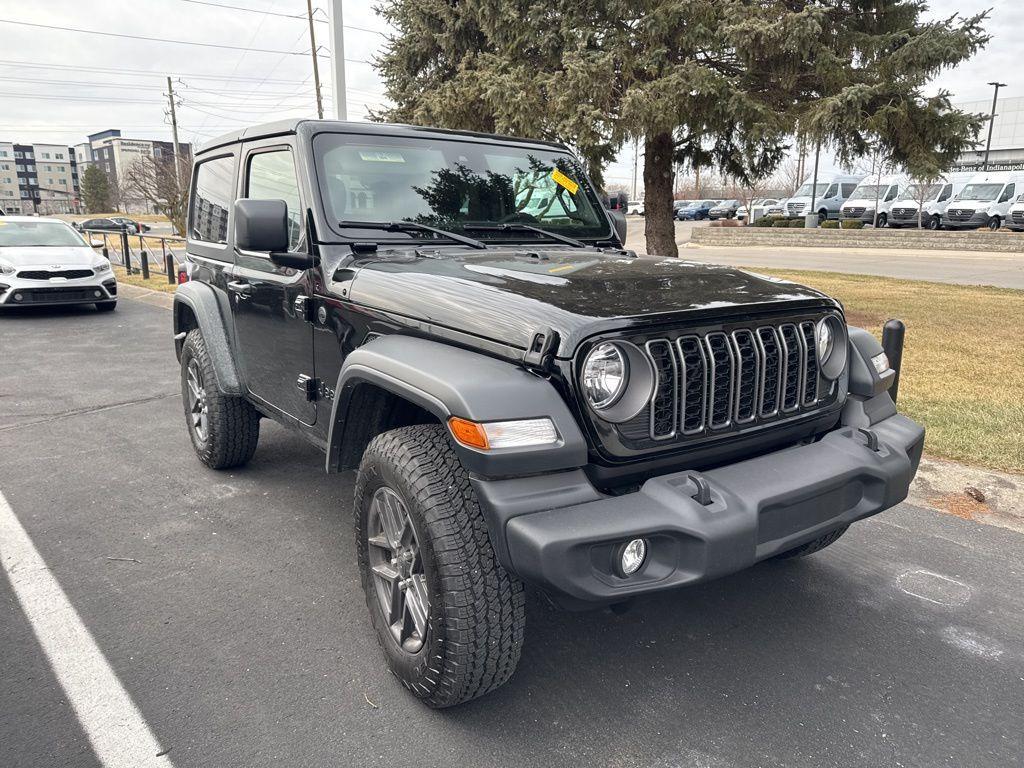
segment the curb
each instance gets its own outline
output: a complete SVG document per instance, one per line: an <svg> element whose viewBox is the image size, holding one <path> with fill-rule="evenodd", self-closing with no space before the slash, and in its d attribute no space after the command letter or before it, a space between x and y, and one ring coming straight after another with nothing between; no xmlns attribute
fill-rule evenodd
<svg viewBox="0 0 1024 768"><path fill-rule="evenodd" d="M1009 232L983 232L975 231L957 232L883 229L841 230L765 228L750 227L693 228L690 238L693 243L710 246L767 247L864 248L880 249L968 251L983 252L1024 253L1024 234Z"/></svg>

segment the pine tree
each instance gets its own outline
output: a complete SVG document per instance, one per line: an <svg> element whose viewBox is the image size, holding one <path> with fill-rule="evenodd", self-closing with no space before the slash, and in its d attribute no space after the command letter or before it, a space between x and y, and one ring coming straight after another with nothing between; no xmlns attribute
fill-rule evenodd
<svg viewBox="0 0 1024 768"><path fill-rule="evenodd" d="M101 213L113 210L109 180L107 176L99 167L89 164L81 175L81 190L86 208L89 213Z"/></svg>
<svg viewBox="0 0 1024 768"><path fill-rule="evenodd" d="M397 106L379 115L386 119L560 140L574 148L588 163L593 179L625 141L639 136L644 142L645 227L648 253L676 256L671 189L675 162L716 168L748 186L776 170L784 157L798 120L802 135L834 147L847 161L875 147L891 163L917 175L928 166L945 167L975 139L980 117L953 110L945 93L926 99L921 90L937 73L969 57L988 40L980 26L986 15L922 22L926 3L916 0L555 0L541 4L519 0L395 0L382 10L398 32L380 62L388 93Z"/></svg>

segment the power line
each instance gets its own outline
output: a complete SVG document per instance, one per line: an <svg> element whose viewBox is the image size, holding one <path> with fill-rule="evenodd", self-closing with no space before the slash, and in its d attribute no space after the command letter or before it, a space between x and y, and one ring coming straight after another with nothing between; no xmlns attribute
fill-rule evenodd
<svg viewBox="0 0 1024 768"><path fill-rule="evenodd" d="M217 8L234 10L246 12L261 13L273 16L285 18L306 20L307 16L303 14L290 14L263 10L241 6L210 2L207 0L181 0L185 2ZM379 35L385 37L387 33L372 29L353 25L345 24L345 28ZM314 22L324 24L329 23L324 19L314 18ZM318 8L314 10L322 10Z"/></svg>
<svg viewBox="0 0 1024 768"><path fill-rule="evenodd" d="M25 68L69 70L119 74L126 76L155 77L162 79L166 76L157 72L144 70L123 68L90 67L86 66L57 64L41 64L33 62L10 60L0 60L0 66L15 66ZM302 84L307 80L293 79L272 79L255 76L249 76L235 75L229 76L194 73L174 72L174 76L217 81L229 81L227 80L270 82L284 84ZM305 33L299 37L304 37Z"/></svg>
<svg viewBox="0 0 1024 768"><path fill-rule="evenodd" d="M0 23L58 31L73 32L108 37L130 39L151 42L156 42L250 52L283 55L306 56L309 52L293 51L285 51L270 49L247 48L242 46L160 38L77 28L49 25L4 19L0 19Z"/></svg>
<svg viewBox="0 0 1024 768"><path fill-rule="evenodd" d="M36 83L60 86L83 86L91 88L108 88L138 90L141 86L137 83L107 83L91 81L55 80L9 77L3 75L2 80L6 83ZM247 91L237 90L210 90L191 85L178 77L177 82L183 85L190 90L195 90L214 95L222 95L243 94ZM268 98L293 96L300 97L302 93L291 91L289 92L262 92L253 98Z"/></svg>

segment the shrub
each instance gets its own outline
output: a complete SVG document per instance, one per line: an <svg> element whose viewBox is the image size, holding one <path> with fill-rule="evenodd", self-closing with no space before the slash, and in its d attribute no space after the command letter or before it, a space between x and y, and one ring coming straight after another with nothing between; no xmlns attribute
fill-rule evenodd
<svg viewBox="0 0 1024 768"><path fill-rule="evenodd" d="M864 227L864 222L857 219L851 220L843 220L841 223L841 227L844 229L860 229Z"/></svg>
<svg viewBox="0 0 1024 768"><path fill-rule="evenodd" d="M772 227L777 219L767 217L763 217L758 219L753 222L753 226L758 227Z"/></svg>
<svg viewBox="0 0 1024 768"><path fill-rule="evenodd" d="M805 228L805 223L804 219L794 219L789 222L789 228Z"/></svg>
<svg viewBox="0 0 1024 768"><path fill-rule="evenodd" d="M826 220L820 224L820 228L827 229L840 229L840 222L835 220Z"/></svg>
<svg viewBox="0 0 1024 768"><path fill-rule="evenodd" d="M776 219L771 225L772 227L777 228L788 228L790 224L789 220L785 219Z"/></svg>

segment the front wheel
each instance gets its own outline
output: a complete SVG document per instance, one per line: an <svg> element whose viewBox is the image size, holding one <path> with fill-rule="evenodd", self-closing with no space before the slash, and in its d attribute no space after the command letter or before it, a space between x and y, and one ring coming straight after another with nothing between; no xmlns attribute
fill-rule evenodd
<svg viewBox="0 0 1024 768"><path fill-rule="evenodd" d="M818 220L819 226L825 222L828 218L828 213L826 209L818 210Z"/></svg>
<svg viewBox="0 0 1024 768"><path fill-rule="evenodd" d="M512 676L521 654L525 625L525 603L522 583L505 571L496 558L476 495L442 425L407 426L378 435L369 445L362 458L356 482L354 507L359 567L370 618L390 670L405 687L431 707L448 707L478 697L504 684Z"/></svg>
<svg viewBox="0 0 1024 768"><path fill-rule="evenodd" d="M213 469L223 469L241 466L248 462L255 452L259 436L259 412L244 398L222 394L218 389L213 364L200 331L194 328L187 335L182 348L181 361L181 386L187 427L195 452L202 463Z"/></svg>
<svg viewBox="0 0 1024 768"><path fill-rule="evenodd" d="M876 228L884 228L887 223L887 214L883 213L877 215L876 222Z"/></svg>
<svg viewBox="0 0 1024 768"><path fill-rule="evenodd" d="M940 216L936 214L927 219L927 226L929 230L937 231L942 228L941 220Z"/></svg>
<svg viewBox="0 0 1024 768"><path fill-rule="evenodd" d="M1000 228L1001 224L1000 218L997 216L992 216L988 222L988 228L992 231L996 231Z"/></svg>

